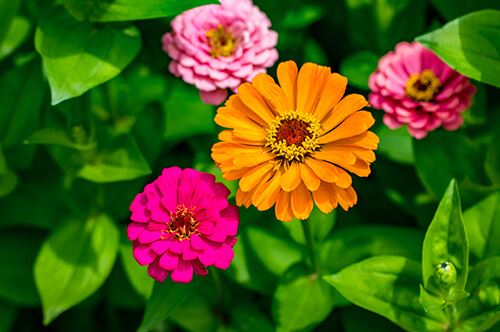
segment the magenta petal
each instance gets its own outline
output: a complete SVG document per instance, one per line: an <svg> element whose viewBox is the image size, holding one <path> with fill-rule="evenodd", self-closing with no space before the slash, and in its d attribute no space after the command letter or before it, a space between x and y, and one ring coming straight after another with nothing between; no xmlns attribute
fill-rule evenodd
<svg viewBox="0 0 500 332"><path fill-rule="evenodd" d="M147 230L147 229L140 233L140 234L138 239L139 243L144 244L150 243L154 241L159 240L161 236L161 231L155 230L156 231Z"/></svg>
<svg viewBox="0 0 500 332"><path fill-rule="evenodd" d="M150 246L146 246L136 245L138 246L134 246L133 251L134 258L137 260L140 265L147 265L151 263L156 258L156 254L148 247Z"/></svg>
<svg viewBox="0 0 500 332"><path fill-rule="evenodd" d="M193 274L193 267L191 262L186 262L182 260L180 260L178 265L177 266L173 271L171 275L172 280L175 282L184 283L188 283L192 280Z"/></svg>
<svg viewBox="0 0 500 332"><path fill-rule="evenodd" d="M144 223L141 223L133 222L129 224L127 228L127 235L129 240L134 241L139 237L139 235L144 229L145 228Z"/></svg>
<svg viewBox="0 0 500 332"><path fill-rule="evenodd" d="M171 271L177 267L179 260L178 255L172 254L171 252L167 251L160 257L159 262L159 266L166 270Z"/></svg>
<svg viewBox="0 0 500 332"><path fill-rule="evenodd" d="M148 266L148 274L153 278L159 282L164 282L167 277L169 272L165 270L160 267L158 263L158 260L156 260Z"/></svg>
<svg viewBox="0 0 500 332"><path fill-rule="evenodd" d="M151 249L158 255L160 255L164 253L170 247L173 242L172 240L160 240L151 244Z"/></svg>

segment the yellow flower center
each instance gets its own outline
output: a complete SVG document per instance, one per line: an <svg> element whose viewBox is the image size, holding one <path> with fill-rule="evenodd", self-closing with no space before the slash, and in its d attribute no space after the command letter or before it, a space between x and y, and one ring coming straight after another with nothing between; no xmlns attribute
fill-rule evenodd
<svg viewBox="0 0 500 332"><path fill-rule="evenodd" d="M295 161L303 162L306 156L318 150L320 146L318 142L321 131L321 126L317 119L312 115L304 115L295 110L291 112L277 117L270 125L267 131L266 141L266 145L277 157L289 162Z"/></svg>
<svg viewBox="0 0 500 332"><path fill-rule="evenodd" d="M189 238L192 233L196 233L199 222L195 220L194 216L193 209L190 209L183 205L177 205L175 213L170 213L170 217L171 219L168 225L168 229L163 231L164 234L162 236L163 239L168 238L173 238L180 241L184 240Z"/></svg>
<svg viewBox="0 0 500 332"><path fill-rule="evenodd" d="M220 24L217 28L211 29L205 33L208 38L210 47L211 47L210 54L212 57L217 58L221 56L227 57L232 55L235 49L236 45L236 40L230 31L221 25Z"/></svg>
<svg viewBox="0 0 500 332"><path fill-rule="evenodd" d="M410 75L407 81L405 91L407 95L417 101L429 101L433 99L433 98L439 90L441 83L439 79L431 69L427 69L419 73Z"/></svg>

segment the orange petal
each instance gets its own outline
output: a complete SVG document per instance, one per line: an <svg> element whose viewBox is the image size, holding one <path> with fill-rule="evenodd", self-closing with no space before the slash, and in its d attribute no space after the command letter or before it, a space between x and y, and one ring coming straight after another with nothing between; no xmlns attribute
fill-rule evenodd
<svg viewBox="0 0 500 332"><path fill-rule="evenodd" d="M293 191L300 183L301 182L300 171L298 163L294 162L292 162L282 176L280 181L282 189L289 192Z"/></svg>
<svg viewBox="0 0 500 332"><path fill-rule="evenodd" d="M218 136L219 140L230 143L240 144L243 145L262 146L262 143L260 142L253 141L247 140L243 138L237 137L233 135L233 130L222 130L224 131L220 132Z"/></svg>
<svg viewBox="0 0 500 332"><path fill-rule="evenodd" d="M319 102L315 110L314 114L318 121L322 121L322 120L329 111L331 111L334 106L338 104L345 92L347 84L347 78L337 73L334 73L330 75L320 96Z"/></svg>
<svg viewBox="0 0 500 332"><path fill-rule="evenodd" d="M290 103L291 108L294 110L296 109L297 92L297 83L298 69L296 64L292 61L288 61L279 63L277 70L277 75L279 84L287 97Z"/></svg>
<svg viewBox="0 0 500 332"><path fill-rule="evenodd" d="M315 105L317 105L320 96L325 87L326 80L327 80L331 73L330 68L311 63L305 63L301 68L298 75L297 84L297 110L304 113L313 113Z"/></svg>
<svg viewBox="0 0 500 332"><path fill-rule="evenodd" d="M321 181L319 178L312 170L308 165L304 163L300 163L299 165L300 169L300 175L302 180L306 186L310 191L314 191L318 189L320 185Z"/></svg>
<svg viewBox="0 0 500 332"><path fill-rule="evenodd" d="M254 204L258 210L263 211L268 209L272 207L275 203L278 197L278 195L281 189L280 184L280 176L279 172L275 172L272 178L263 186L256 191L252 198Z"/></svg>
<svg viewBox="0 0 500 332"><path fill-rule="evenodd" d="M236 202L238 206L244 206L247 208L251 205L251 201L252 193L250 192L243 192L242 190L238 189L236 195Z"/></svg>
<svg viewBox="0 0 500 332"><path fill-rule="evenodd" d="M253 128L236 128L233 130L233 134L235 137L260 143L260 145L264 146L266 142L266 133L262 130L257 130Z"/></svg>
<svg viewBox="0 0 500 332"><path fill-rule="evenodd" d="M274 81L269 75L265 74L259 74L254 78L252 82L257 90L266 100L272 107L272 109L276 115L285 113L293 110L291 103L284 92Z"/></svg>
<svg viewBox="0 0 500 332"><path fill-rule="evenodd" d="M291 206L291 194L285 191L281 190L278 195L277 201L276 202L275 211L276 217L278 220L288 222L292 220L294 216L293 213Z"/></svg>
<svg viewBox="0 0 500 332"><path fill-rule="evenodd" d="M350 172L355 174L361 177L367 177L371 172L370 167L368 163L362 160L358 159L354 165L343 165L342 167L349 171Z"/></svg>
<svg viewBox="0 0 500 332"><path fill-rule="evenodd" d="M231 109L232 110L237 110L239 113L244 115L260 126L262 127L266 127L267 125L267 121L261 117L260 118L259 114L255 112L246 106L243 102L238 94L233 94L235 95L230 96L227 102L226 101L227 108Z"/></svg>
<svg viewBox="0 0 500 332"><path fill-rule="evenodd" d="M312 193L316 206L324 213L329 213L337 206L336 193L334 186L326 182L322 182L318 189Z"/></svg>
<svg viewBox="0 0 500 332"><path fill-rule="evenodd" d="M300 184L297 189L291 192L291 204L293 213L298 219L304 220L308 218L312 210L313 206L313 201L310 193L307 189L304 184Z"/></svg>
<svg viewBox="0 0 500 332"><path fill-rule="evenodd" d="M366 132L352 137L342 139L335 142L332 144L347 145L355 145L362 148L374 150L378 149L379 137L371 131Z"/></svg>
<svg viewBox="0 0 500 332"><path fill-rule="evenodd" d="M326 145L319 151L314 153L314 158L320 159L336 164L341 165L345 164L352 165L356 162L356 156L352 152L340 149L327 145Z"/></svg>
<svg viewBox="0 0 500 332"><path fill-rule="evenodd" d="M275 155L261 148L257 148L255 152L241 154L237 154L234 158L233 162L235 166L246 167L252 167L257 165L261 163L269 161L275 158Z"/></svg>
<svg viewBox="0 0 500 332"><path fill-rule="evenodd" d="M334 183L338 186L342 188L347 188L352 185L352 178L347 172L342 169L338 167L334 166L337 172L338 178L338 180Z"/></svg>
<svg viewBox="0 0 500 332"><path fill-rule="evenodd" d="M357 202L357 195L353 188L351 187L350 187L346 189L338 188L337 189L339 203L346 212L349 208L354 206Z"/></svg>
<svg viewBox="0 0 500 332"><path fill-rule="evenodd" d="M240 189L246 192L253 190L257 186L263 181L267 181L270 175L271 170L275 167L273 163L264 163L254 167L247 172L241 179L239 183Z"/></svg>
<svg viewBox="0 0 500 332"><path fill-rule="evenodd" d="M268 106L263 98L252 84L248 83L244 83L238 87L238 94L244 104L250 109L257 114L268 123L269 123L275 119L275 116Z"/></svg>
<svg viewBox="0 0 500 332"><path fill-rule="evenodd" d="M215 122L219 125L226 128L237 128L252 129L256 131L265 132L262 126L256 123L248 118L240 112L234 109L226 107L220 107L215 117Z"/></svg>
<svg viewBox="0 0 500 332"><path fill-rule="evenodd" d="M322 126L325 133L329 132L331 130L341 123L345 119L350 115L361 109L369 104L363 95L357 94L349 94L339 102L327 116L323 120Z"/></svg>
<svg viewBox="0 0 500 332"><path fill-rule="evenodd" d="M332 183L338 180L337 173L332 165L325 161L319 160L312 158L306 158L305 161L306 163L319 178L324 181Z"/></svg>
<svg viewBox="0 0 500 332"><path fill-rule="evenodd" d="M345 138L355 136L360 134L366 131L373 125L375 121L373 117L370 112L364 111L358 111L351 115L335 129L323 136L319 137L319 143L324 144Z"/></svg>

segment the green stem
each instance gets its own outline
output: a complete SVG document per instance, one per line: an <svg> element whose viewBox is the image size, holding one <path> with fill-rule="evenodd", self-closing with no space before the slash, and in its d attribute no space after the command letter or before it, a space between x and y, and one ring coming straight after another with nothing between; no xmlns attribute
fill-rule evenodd
<svg viewBox="0 0 500 332"><path fill-rule="evenodd" d="M306 242L307 248L313 271L314 272L319 273L319 266L318 261L316 257L314 244L314 240L310 228L310 221L301 221L302 225L303 231Z"/></svg>
<svg viewBox="0 0 500 332"><path fill-rule="evenodd" d="M457 320L457 315L456 308L454 304L452 304L446 306L446 311L450 321L449 331L453 331L455 328Z"/></svg>

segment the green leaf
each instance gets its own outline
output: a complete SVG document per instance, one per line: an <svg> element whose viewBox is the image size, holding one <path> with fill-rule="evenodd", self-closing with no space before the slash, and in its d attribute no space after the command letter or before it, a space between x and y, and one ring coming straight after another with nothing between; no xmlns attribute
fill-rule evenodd
<svg viewBox="0 0 500 332"><path fill-rule="evenodd" d="M296 244L288 239L282 237L274 232L255 226L249 226L246 230L249 242L251 248L266 268L274 274L280 276L292 265L300 261L302 257L302 252L300 247Z"/></svg>
<svg viewBox="0 0 500 332"><path fill-rule="evenodd" d="M327 55L321 44L311 37L310 37L305 41L304 50L304 55L303 53L304 62L312 62L321 65L328 66L329 64L328 56Z"/></svg>
<svg viewBox="0 0 500 332"><path fill-rule="evenodd" d="M441 15L447 20L451 20L471 12L483 9L493 9L500 10L500 3L496 1L486 0L431 0L431 2Z"/></svg>
<svg viewBox="0 0 500 332"><path fill-rule="evenodd" d="M169 280L163 283L155 282L154 288L146 307L143 319L137 332L146 332L150 331L169 318L172 313L184 302L188 300L200 284L200 278L195 278L191 283L185 284L174 283Z"/></svg>
<svg viewBox="0 0 500 332"><path fill-rule="evenodd" d="M49 324L64 311L81 302L97 291L107 278L114 264L119 244L119 232L113 221L103 214L92 216L84 222L73 220L60 225L45 242L42 247L35 263L34 270L36 284L41 297L44 316L44 324Z"/></svg>
<svg viewBox="0 0 500 332"><path fill-rule="evenodd" d="M316 4L304 4L304 5L293 7L287 10L278 25L279 25L280 29L294 30L303 29L317 21L322 17L323 13L322 7Z"/></svg>
<svg viewBox="0 0 500 332"><path fill-rule="evenodd" d="M393 49L394 45L403 40L410 40L423 31L425 20L425 13L426 1L418 0L346 0L349 31L351 41L357 49L367 49L377 53L384 53L389 50Z"/></svg>
<svg viewBox="0 0 500 332"><path fill-rule="evenodd" d="M463 217L469 242L470 252L478 259L484 259L490 257L495 256L500 254L500 193L498 192L489 196L464 212Z"/></svg>
<svg viewBox="0 0 500 332"><path fill-rule="evenodd" d="M425 289L437 295L441 296L446 300L452 300L450 291L464 291L468 273L468 257L469 252L466 232L462 216L460 199L457 185L455 180L452 180L440 203L432 221L427 231L424 241L422 255L422 268L423 280Z"/></svg>
<svg viewBox="0 0 500 332"><path fill-rule="evenodd" d="M382 332L402 332L403 330L396 325L388 321L383 317L366 310L353 306L345 309L340 312L340 316L342 323L342 327L344 328L344 332L359 332L366 331L368 326L370 331Z"/></svg>
<svg viewBox="0 0 500 332"><path fill-rule="evenodd" d="M419 37L416 40L433 51L451 67L456 70L465 75L481 82L487 83L500 88L500 11L496 10L483 10L477 12L471 13L448 23L440 29L434 31Z"/></svg>
<svg viewBox="0 0 500 332"><path fill-rule="evenodd" d="M369 90L368 84L368 80L371 74L376 70L379 58L374 53L367 51L360 51L348 57L347 57L341 62L340 67L340 73L345 76L349 79L349 84L355 87L365 90Z"/></svg>
<svg viewBox="0 0 500 332"><path fill-rule="evenodd" d="M376 132L380 139L380 143L377 152L383 154L393 161L409 165L413 165L415 161L412 140L406 128L402 127L397 129L390 129L386 126L380 126Z"/></svg>
<svg viewBox="0 0 500 332"><path fill-rule="evenodd" d="M0 301L0 332L8 332L13 330L11 328L18 314L18 310L16 308L9 304Z"/></svg>
<svg viewBox="0 0 500 332"><path fill-rule="evenodd" d="M34 60L18 67L14 67L3 74L0 78L0 102L3 111L0 114L0 141L2 141L5 148L10 148L19 144L38 127L40 109L44 94L44 88L39 61ZM22 96L18 94L22 90Z"/></svg>
<svg viewBox="0 0 500 332"><path fill-rule="evenodd" d="M165 119L165 139L173 143L179 140L201 134L210 134L215 133L214 115L211 106L203 103L200 98L198 92L194 87L190 86L179 80L174 80L171 88L171 93L164 103L163 106L166 114Z"/></svg>
<svg viewBox="0 0 500 332"><path fill-rule="evenodd" d="M334 273L339 271L349 265L359 262L364 259L378 255L393 255L404 256L414 260L420 260L421 256L421 246L423 239L423 234L415 229L382 225L364 225L337 229L333 233L319 248L322 268L328 273Z"/></svg>
<svg viewBox="0 0 500 332"><path fill-rule="evenodd" d="M4 39L7 34L10 27L11 23L14 18L15 14L16 14L20 4L19 0L5 0L0 2L0 45L2 44Z"/></svg>
<svg viewBox="0 0 500 332"><path fill-rule="evenodd" d="M19 46L25 41L30 31L31 25L29 21L26 18L17 16L12 21L10 25L6 35L4 39L0 44L0 61L9 55Z"/></svg>
<svg viewBox="0 0 500 332"><path fill-rule="evenodd" d="M17 186L18 182L18 178L16 174L9 169L7 162L2 150L2 146L0 144L0 198L9 195Z"/></svg>
<svg viewBox="0 0 500 332"><path fill-rule="evenodd" d="M312 211L310 217L307 219L312 221L310 224L311 232L314 238L315 242L321 242L330 235L331 231L335 225L336 217L337 216L336 211L328 214L325 214L315 207ZM285 223L281 223L280 226L284 227L288 232L291 237L299 244L306 245L306 242L302 225L302 221L294 220L293 222Z"/></svg>
<svg viewBox="0 0 500 332"><path fill-rule="evenodd" d="M78 172L78 176L90 181L100 183L104 183L129 180L144 176L151 173L149 166L144 158L133 137L129 135L125 135L113 139L101 150L96 158L91 162L85 164Z"/></svg>
<svg viewBox="0 0 500 332"><path fill-rule="evenodd" d="M64 5L69 12L79 20L85 20L105 22L110 21L124 21L150 19L168 16L174 16L179 14L186 10L206 4L214 4L219 2L215 0L185 0L181 1L175 0L150 0L146 1L126 0L107 0L109 1L95 0L82 1L76 0L63 0Z"/></svg>
<svg viewBox="0 0 500 332"><path fill-rule="evenodd" d="M40 303L33 276L29 271L31 271L40 246L43 240L43 233L32 230L28 232L24 230L3 230L0 234L0 297L20 306L36 306Z"/></svg>
<svg viewBox="0 0 500 332"><path fill-rule="evenodd" d="M334 306L334 296L332 290L327 283L322 280L317 274L311 274L305 266L301 265L294 265L283 276L274 294L272 308L273 317L277 324L277 331L286 331L299 330L307 328L311 328L325 319L330 313Z"/></svg>
<svg viewBox="0 0 500 332"><path fill-rule="evenodd" d="M445 191L451 179L454 178L460 183L467 179L475 183L482 183L484 179L483 162L484 158L483 151L477 142L469 139L461 132L454 132L436 131L430 133L425 139L413 141L413 145L415 157L415 162L417 173L425 187L437 198L441 197ZM462 192L464 197L466 192Z"/></svg>
<svg viewBox="0 0 500 332"><path fill-rule="evenodd" d="M470 277L467 284L467 289L471 294L470 298L460 303L458 307L459 317L461 327L460 331L486 331L495 324L500 321L500 257L497 256L483 261L471 269L470 273Z"/></svg>
<svg viewBox="0 0 500 332"><path fill-rule="evenodd" d="M416 332L445 330L446 318L442 312L425 313L419 302L419 290L418 286L420 282L421 268L418 262L400 256L376 256L350 266L337 273L323 278L328 282L350 301L356 305L381 315L407 330Z"/></svg>
<svg viewBox="0 0 500 332"><path fill-rule="evenodd" d="M25 144L55 145L62 146L83 151L92 149L96 146L94 142L85 144L82 144L75 142L68 132L62 129L54 128L43 128L33 133L25 140Z"/></svg>
<svg viewBox="0 0 500 332"><path fill-rule="evenodd" d="M147 267L140 266L134 258L132 254L132 245L127 239L123 239L120 248L120 258L126 274L131 284L137 293L142 296L145 300L149 299L153 290L154 283L154 279L149 276L147 272Z"/></svg>
<svg viewBox="0 0 500 332"><path fill-rule="evenodd" d="M140 31L133 26L122 28L114 28L107 26L94 26L89 23L78 22L73 18L61 7L54 7L42 18L36 31L35 44L37 50L43 58L44 68L52 91L52 105L56 105L62 101L81 95L90 89L115 77L133 60L140 50L141 44Z"/></svg>
<svg viewBox="0 0 500 332"><path fill-rule="evenodd" d="M271 332L276 330L273 325L264 313L260 311L258 306L250 301L240 304L238 304L230 309L231 320L237 331L242 332L252 332L256 331L263 332Z"/></svg>

